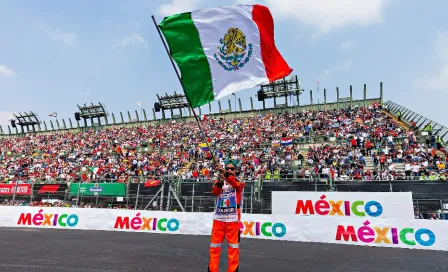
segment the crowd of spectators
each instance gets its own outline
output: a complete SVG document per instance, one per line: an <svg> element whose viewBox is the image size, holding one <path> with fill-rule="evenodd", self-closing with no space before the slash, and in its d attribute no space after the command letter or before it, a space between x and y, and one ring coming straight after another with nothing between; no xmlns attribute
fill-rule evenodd
<svg viewBox="0 0 448 272"><path fill-rule="evenodd" d="M433 177L432 172L440 178L446 177L446 150L439 149L430 139L427 143L417 143L414 130L407 130L382 110L378 104L364 108L318 111L309 111L297 113L257 115L245 118L224 119L209 118L201 123L218 163L231 159L240 162L242 176L246 179L255 179L261 176L266 179L276 180L295 177L310 178L319 175L337 180L354 179L397 178L401 175L411 178ZM127 182L129 177L142 175L151 179L166 176L176 176L186 180L208 181L215 175L211 151L199 144L204 144L196 122L172 121L168 123L147 125L138 127L115 126L104 129L73 133L60 131L46 135L41 134L29 135L19 138L0 138L0 174L3 182L14 182L18 180L28 182L61 180L79 182L89 182L106 181ZM300 150L301 144L316 136L327 142L310 146L308 151ZM404 163L406 173L397 173L393 163ZM375 168L366 170L366 159L370 155ZM300 160L304 167L294 172L294 164ZM280 144L278 140L291 138L294 143Z"/></svg>
<svg viewBox="0 0 448 272"><path fill-rule="evenodd" d="M447 149L437 149L422 143L417 143L413 132L411 131L405 138L401 138L396 142L394 138L388 137L376 142L376 147L372 147L372 143L368 140L359 142L359 138L355 135L354 139L358 141L356 145L352 139L352 144L343 146L335 144L331 145L327 144L309 149L308 168L304 168L302 172L302 177L307 179L320 176L321 177L336 180L448 180L448 174L446 166L448 162ZM368 170L366 160L370 158L372 166Z"/></svg>

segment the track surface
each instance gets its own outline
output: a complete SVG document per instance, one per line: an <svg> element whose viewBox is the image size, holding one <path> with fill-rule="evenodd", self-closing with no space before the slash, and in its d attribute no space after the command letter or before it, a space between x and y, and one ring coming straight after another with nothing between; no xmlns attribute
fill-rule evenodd
<svg viewBox="0 0 448 272"><path fill-rule="evenodd" d="M56 271L85 272L162 271L172 272L177 271L207 271L209 237L205 236L166 235L158 234L71 230L18 229L0 228L0 271L23 272L52 272ZM315 243L306 243L245 239L241 240L241 258L240 271L247 272L300 272L362 272L376 271L387 272L448 271L448 253L444 252L352 246ZM224 246L221 263L221 271L227 271L226 250Z"/></svg>

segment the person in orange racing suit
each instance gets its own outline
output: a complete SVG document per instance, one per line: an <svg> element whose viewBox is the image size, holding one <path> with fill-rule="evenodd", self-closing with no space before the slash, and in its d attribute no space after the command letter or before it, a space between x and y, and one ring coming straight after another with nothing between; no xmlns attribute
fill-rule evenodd
<svg viewBox="0 0 448 272"><path fill-rule="evenodd" d="M225 169L218 168L219 173L219 178L215 183L212 189L212 194L217 196L215 211L213 218L213 222L210 249L210 257L208 269L209 272L219 272L219 266L221 247L225 237L227 238L228 252L228 272L239 272L239 253L240 231L240 223L243 193L245 183L237 179L236 172L236 163L228 163Z"/></svg>

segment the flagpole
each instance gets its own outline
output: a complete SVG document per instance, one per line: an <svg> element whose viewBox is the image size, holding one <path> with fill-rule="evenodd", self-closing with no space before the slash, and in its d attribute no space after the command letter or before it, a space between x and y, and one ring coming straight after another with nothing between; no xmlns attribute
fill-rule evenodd
<svg viewBox="0 0 448 272"><path fill-rule="evenodd" d="M167 54L171 62L172 66L181 85L184 92L185 93L181 79L179 72L177 69L171 56L167 45L159 28L154 16L152 14L152 19L155 27L157 30L161 40L165 48ZM215 156L214 151L209 144L209 143L200 123L199 119L194 109L188 101L188 103L193 113L195 119L200 130L201 135L204 141L211 152L212 158L214 163L218 165L218 162Z"/></svg>
<svg viewBox="0 0 448 272"><path fill-rule="evenodd" d="M85 104L87 104L89 94L90 90L90 82L91 78L89 78L88 88L85 101Z"/></svg>
<svg viewBox="0 0 448 272"><path fill-rule="evenodd" d="M320 111L320 103L319 90L319 86L320 82L321 81L317 80L317 91L318 105L318 111Z"/></svg>

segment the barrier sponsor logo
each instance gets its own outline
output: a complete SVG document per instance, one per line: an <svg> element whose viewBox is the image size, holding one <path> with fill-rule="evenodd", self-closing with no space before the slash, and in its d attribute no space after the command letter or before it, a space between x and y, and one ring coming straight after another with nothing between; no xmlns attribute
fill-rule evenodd
<svg viewBox="0 0 448 272"><path fill-rule="evenodd" d="M413 228L402 228L402 229L391 227L371 227L368 220L364 222L363 226L356 230L354 226L350 225L346 226L342 225L337 225L336 238L337 242L342 240L370 244L370 243L383 244L395 244L393 245L404 244L410 246L416 246L417 244L426 247L430 247L435 243L436 239L434 232L426 228L415 229Z"/></svg>
<svg viewBox="0 0 448 272"><path fill-rule="evenodd" d="M347 244L365 246L400 248L410 248L430 250L441 250L448 251L448 236L443 234L448 233L448 226L444 220L427 220L392 218L377 218L350 216L304 216L257 214L244 214L243 220L238 224L241 237L252 239L262 239ZM0 227L18 227L25 228L103 230L168 234L203 235L210 235L213 213L194 213L138 211L128 211L108 209L89 209L37 207L20 206L18 207L0 207ZM315 202L320 200L321 193L314 198ZM381 205L386 206L387 201L381 201ZM351 200L362 199L359 196ZM295 207L291 203L288 208ZM384 214L390 210L385 208ZM363 198L368 202L370 198Z"/></svg>
<svg viewBox="0 0 448 272"><path fill-rule="evenodd" d="M17 225L40 226L45 227L45 226L52 227L74 227L78 224L79 220L78 216L75 214L54 214L50 213L50 214L43 213L43 209L40 209L37 214L27 213L21 213L17 222Z"/></svg>
<svg viewBox="0 0 448 272"><path fill-rule="evenodd" d="M313 215L315 214L323 216L349 216L353 215L361 217L365 217L366 215L372 217L376 217L380 216L383 212L383 206L377 201L373 200L366 202L362 200L351 201L343 200L326 200L325 194L323 194L318 201L317 200L314 204L312 200L298 200L296 206L295 214Z"/></svg>
<svg viewBox="0 0 448 272"><path fill-rule="evenodd" d="M279 215L294 214L300 216L338 217L362 218L361 219L368 217L377 218L391 218L414 219L414 212L411 192L375 192L315 192L293 191L288 192L282 191L272 191L272 214Z"/></svg>
<svg viewBox="0 0 448 272"><path fill-rule="evenodd" d="M180 228L180 223L177 219L173 218L170 219L166 218L151 218L141 217L141 213L137 213L135 217L131 218L128 216L118 216L115 221L114 228L115 229L137 230L148 231L176 232Z"/></svg>
<svg viewBox="0 0 448 272"><path fill-rule="evenodd" d="M17 187L16 184L0 184L0 195L13 195L14 193L17 195L30 195L31 193L31 185L29 184L17 184Z"/></svg>
<svg viewBox="0 0 448 272"><path fill-rule="evenodd" d="M61 188L61 185L57 184L53 185L44 185L38 190L38 194L53 193L55 193L59 191L59 188Z"/></svg>
<svg viewBox="0 0 448 272"><path fill-rule="evenodd" d="M70 196L78 196L78 194L82 196L113 196L124 197L126 194L126 183L72 183L69 190L70 192Z"/></svg>
<svg viewBox="0 0 448 272"><path fill-rule="evenodd" d="M280 238L286 235L287 230L285 225L282 223L276 222L278 223L266 222L260 222L240 221L240 231L241 235L246 236L259 236L272 237L272 236Z"/></svg>

